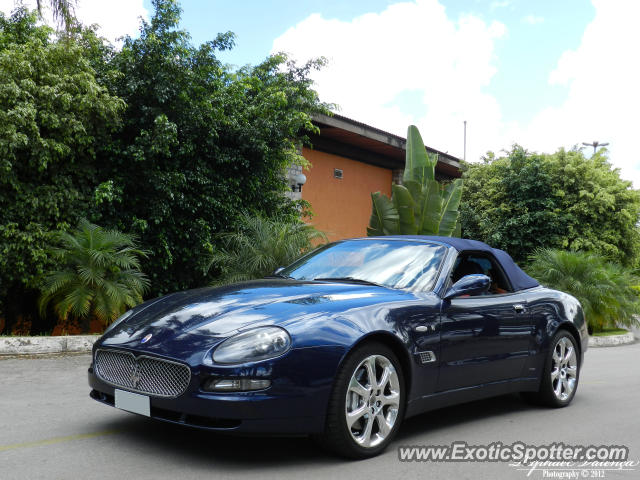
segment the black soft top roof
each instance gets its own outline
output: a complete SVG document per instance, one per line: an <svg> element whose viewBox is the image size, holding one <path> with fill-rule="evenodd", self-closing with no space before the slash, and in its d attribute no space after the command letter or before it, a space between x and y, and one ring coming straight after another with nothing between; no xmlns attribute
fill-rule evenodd
<svg viewBox="0 0 640 480"><path fill-rule="evenodd" d="M380 238L410 239L437 242L453 247L459 251L478 251L491 253L501 265L503 270L508 277L514 290L517 291L531 288L539 286L539 282L525 273L513 260L508 253L502 250L493 248L481 241L451 237L411 235L395 235Z"/></svg>

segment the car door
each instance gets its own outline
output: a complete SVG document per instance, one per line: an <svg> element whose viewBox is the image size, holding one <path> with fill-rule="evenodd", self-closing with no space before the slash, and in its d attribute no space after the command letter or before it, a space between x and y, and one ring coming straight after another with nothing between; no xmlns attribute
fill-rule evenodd
<svg viewBox="0 0 640 480"><path fill-rule="evenodd" d="M506 293L454 298L448 301L443 301L440 326L440 351L439 374L437 391L444 391L503 380L521 377L530 349L532 323L527 306L526 294L506 291ZM497 269L494 259L490 258L492 268Z"/></svg>

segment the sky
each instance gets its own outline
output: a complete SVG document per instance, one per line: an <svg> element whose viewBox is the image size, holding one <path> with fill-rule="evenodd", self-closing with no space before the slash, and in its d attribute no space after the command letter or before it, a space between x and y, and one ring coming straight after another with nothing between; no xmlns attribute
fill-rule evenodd
<svg viewBox="0 0 640 480"><path fill-rule="evenodd" d="M517 143L532 151L551 153L562 147L569 148L587 142L608 142L610 160L636 188L640 188L640 150L636 142L640 101L640 27L640 0L419 0L399 2L391 0L182 0L182 27L190 32L195 45L214 38L218 32L233 31L236 35L236 48L219 56L223 61L236 66L256 64L274 52L285 52L300 62L323 55L329 64L313 76L321 100L339 105L339 114L402 136L410 123L418 126L427 145L462 158L464 153L464 120L467 124L466 159L477 162L488 151L499 153ZM102 24L101 34L112 40L124 34L137 35L139 17L148 18L153 10L151 0L78 0L77 15L82 22ZM10 11L15 0L0 0L0 11ZM591 154L593 147L585 147L585 153Z"/></svg>

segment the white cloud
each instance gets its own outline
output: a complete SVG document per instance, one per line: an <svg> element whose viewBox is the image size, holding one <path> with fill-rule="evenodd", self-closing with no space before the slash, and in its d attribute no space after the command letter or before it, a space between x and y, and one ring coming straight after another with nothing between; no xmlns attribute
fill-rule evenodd
<svg viewBox="0 0 640 480"><path fill-rule="evenodd" d="M594 19L585 29L580 46L576 49L567 51L562 54L555 69L549 74L549 83L568 87L568 96L562 104L539 112L523 132L521 143L543 151L551 151L560 146L568 147L586 141L609 142L610 157L613 164L621 169L623 178L633 180L636 188L640 188L640 159L638 139L638 116L640 112L640 59L635 51L640 42L640 31L637 27L637 20L640 16L640 2L631 2L604 0L593 0L596 12Z"/></svg>
<svg viewBox="0 0 640 480"><path fill-rule="evenodd" d="M99 34L117 45L116 39L127 34L136 36L139 25L139 17L148 18L149 14L143 5L143 0L79 0L76 9L76 16L82 23L87 25L96 24L100 25ZM17 3L15 0L0 0L0 11L9 14L15 7ZM46 22L51 26L55 26L46 0L42 2L45 9L43 15ZM26 0L22 2L29 8L36 8L36 0Z"/></svg>
<svg viewBox="0 0 640 480"><path fill-rule="evenodd" d="M640 31L636 24L640 14L640 2L594 0L596 15L585 30L579 47L563 53L549 76L549 84L567 86L567 98L553 107L530 113L531 121L508 125L502 118L499 100L485 91L496 71L495 43L505 36L507 27L496 21L490 23L469 14L456 20L447 17L444 7L435 0L418 0L414 2L393 4L382 12L365 14L350 21L323 18L320 14L312 15L288 30L274 41L273 51L286 51L299 60L325 55L331 63L313 77L322 100L339 104L341 114L403 136L408 124L417 124L428 145L461 157L463 152L463 121L468 120L467 159L476 160L488 150L499 152L516 142L533 151L553 152L560 147L570 148L585 141L609 142L611 162L621 169L623 178L634 180L636 188L640 188L640 164L637 117L640 112L640 60L634 49L640 42ZM421 101L412 109L400 108L397 98L415 98L416 92Z"/></svg>
<svg viewBox="0 0 640 480"><path fill-rule="evenodd" d="M511 6L511 1L509 0L499 0L491 2L490 6L490 10L494 10L499 8L503 8Z"/></svg>
<svg viewBox="0 0 640 480"><path fill-rule="evenodd" d="M527 24L534 25L539 24L544 22L544 17L531 14L524 16L522 20L522 21Z"/></svg>
<svg viewBox="0 0 640 480"><path fill-rule="evenodd" d="M496 71L494 64L494 42L506 33L504 25L498 22L487 23L478 17L467 15L455 21L447 17L444 7L435 0L419 0L415 2L393 4L380 13L369 13L347 21L325 18L318 14L313 14L287 31L273 42L273 51L284 51L301 61L322 55L328 58L330 64L315 75L316 87L322 100L339 104L341 114L404 136L408 124L417 124L427 145L461 156L463 152L463 120L469 120L468 158L477 157L493 146L495 141L508 126L502 125L500 109L497 100L484 91ZM393 101L404 92L419 93L424 108L402 109Z"/></svg>

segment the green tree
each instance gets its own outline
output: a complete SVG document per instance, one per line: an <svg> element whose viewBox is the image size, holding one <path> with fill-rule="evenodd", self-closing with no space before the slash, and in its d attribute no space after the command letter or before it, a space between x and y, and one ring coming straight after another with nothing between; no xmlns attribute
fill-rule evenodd
<svg viewBox="0 0 640 480"><path fill-rule="evenodd" d="M483 163L468 164L464 174L465 188L461 206L462 231L465 237L477 239L509 252L516 261L525 262L530 254L542 247L591 251L628 266L637 261L640 244L640 237L637 226L640 215L640 192L632 188L631 183L620 178L618 170L612 168L603 150L587 160L580 150L566 151L562 149L552 155L531 153L516 145L505 157L496 158L490 154Z"/></svg>
<svg viewBox="0 0 640 480"><path fill-rule="evenodd" d="M634 316L640 313L640 298L632 286L639 284L640 280L620 265L610 262L598 255L591 253L547 249L536 250L526 271L545 285L571 294L581 302L591 332L598 332L607 327L639 325Z"/></svg>
<svg viewBox="0 0 640 480"><path fill-rule="evenodd" d="M61 232L57 235L59 246L52 249L52 254L59 262L62 268L51 272L47 275L42 288L42 293L39 303L41 314L46 315L47 307L52 306L60 321L79 320L86 331L90 320L94 318L100 320L105 327L128 309L142 302L142 296L149 286L149 281L141 271L139 257L146 257L146 252L139 249L133 236L116 231L107 231L83 219L77 229L71 233Z"/></svg>
<svg viewBox="0 0 640 480"><path fill-rule="evenodd" d="M233 34L226 33L196 48L191 44L188 33L178 28L180 10L174 0L156 0L153 20L141 24L140 38L127 38L120 52L96 36L95 32L74 22L70 30L55 35L51 28L37 25L37 13L19 7L8 19L0 15L0 244L0 324L5 316L5 332L19 316L36 318L35 299L45 271L55 268L58 260L46 254L54 231L67 230L82 217L107 228L134 233L151 254L141 260L151 282L150 296L210 283L215 272L205 273L209 254L214 250L215 233L231 230L243 211L273 217L299 218L298 206L281 194L287 189L283 171L288 164L305 162L298 149L310 131L317 131L310 118L313 112L328 112L311 87L310 73L324 63L319 60L298 67L283 55L270 56L258 65L234 70L218 61L217 52L233 47ZM33 332L49 330L42 322Z"/></svg>
<svg viewBox="0 0 640 480"><path fill-rule="evenodd" d="M155 0L156 11L150 22L143 22L139 38L126 38L122 50L114 55L111 65L118 75L109 77L111 91L126 101L122 130L113 144L102 174L103 181L112 181L110 199L98 209L94 220L119 229L139 233L142 242L152 253L142 266L152 280L152 295L198 286L211 280L206 274L207 255L215 246L211 241L215 233L227 231L236 223L241 212L297 216L295 205L282 194L287 188L283 172L286 165L303 160L297 149L306 138L304 132L315 131L310 114L326 110L311 87L309 72L323 62L312 62L301 67L287 61L284 55L271 56L259 65L232 71L216 57L217 51L233 48L234 36L230 33L222 34L212 41L194 48L187 32L177 29L181 11L175 1Z"/></svg>
<svg viewBox="0 0 640 480"><path fill-rule="evenodd" d="M311 226L299 221L293 220L287 217L266 218L260 215L252 216L244 214L241 218L237 231L219 234L221 247L212 253L209 260L209 267L213 267L219 270L221 274L214 284L219 285L259 278L272 274L278 267L287 266L309 251L317 245L318 241L326 241L326 236Z"/></svg>
<svg viewBox="0 0 640 480"><path fill-rule="evenodd" d="M372 213L367 231L368 236L410 234L452 236L458 232L459 205L462 193L462 181L457 179L447 185L441 185L435 178L435 168L438 158L427 152L417 127L412 125L408 127L405 166L402 185L393 184L391 200L379 192L372 193Z"/></svg>
<svg viewBox="0 0 640 480"><path fill-rule="evenodd" d="M66 39L64 45L56 40L50 27L37 26L37 15L19 7L9 18L0 14L0 310L6 317L8 330L23 304L30 303L44 271L52 265L45 251L52 232L76 223L89 209L96 180L97 146L110 143L112 130L117 127L119 115L125 104L98 82L92 64L94 60L85 46L99 41L91 30L78 30L78 40Z"/></svg>

